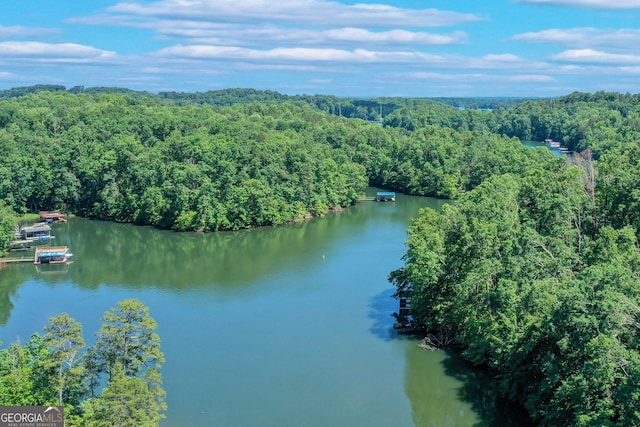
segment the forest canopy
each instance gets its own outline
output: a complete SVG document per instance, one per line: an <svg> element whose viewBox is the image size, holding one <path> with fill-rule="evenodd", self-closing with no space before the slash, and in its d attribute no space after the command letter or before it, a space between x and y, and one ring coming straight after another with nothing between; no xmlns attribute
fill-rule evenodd
<svg viewBox="0 0 640 427"><path fill-rule="evenodd" d="M501 394L526 408L540 425L561 426L640 425L638 408L640 373L638 330L640 323L640 247L638 243L640 170L638 136L638 100L637 96L599 93L592 95L574 94L558 100L526 104L498 114L526 124L526 138L552 137L582 151L576 152L562 164L547 163L523 169L518 173L494 174L441 211L425 210L410 226L404 267L389 275L401 295L411 298L414 319L428 330L434 341L452 343L472 363L490 367L496 374L496 381Z"/></svg>
<svg viewBox="0 0 640 427"><path fill-rule="evenodd" d="M187 103L181 106L146 93L103 93L99 88L68 91L38 91L33 87L22 96L13 96L0 102L0 201L17 213L60 208L84 216L183 230L214 231L283 224L354 204L369 183L415 194L454 198L461 191L467 191L492 174L519 171L524 163L542 161L543 155L523 148L516 139L465 129L455 130L434 124L414 131L331 115L308 103L290 103L290 97L247 91L249 99L273 99L268 103L245 103L224 107ZM460 110L431 102L443 113ZM233 100L240 95L237 91L225 94Z"/></svg>

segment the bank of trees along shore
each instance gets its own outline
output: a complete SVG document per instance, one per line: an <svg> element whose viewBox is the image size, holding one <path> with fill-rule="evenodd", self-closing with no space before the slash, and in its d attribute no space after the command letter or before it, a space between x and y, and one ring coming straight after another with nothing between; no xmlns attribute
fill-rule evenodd
<svg viewBox="0 0 640 427"><path fill-rule="evenodd" d="M511 173L492 176L439 212L427 209L410 225L405 267L389 275L398 290L411 295L414 314L436 338L455 344L470 362L492 368L501 393L526 408L536 421L548 426L625 426L640 425L640 333L640 252L638 243L640 164L638 141L624 142L625 135L598 141L599 159L596 163L590 151L579 154L565 164L530 165L517 174Z"/></svg>
<svg viewBox="0 0 640 427"><path fill-rule="evenodd" d="M156 323L149 313L149 309L137 300L124 300L104 314L102 328L97 332L95 344L87 349L82 334L82 325L65 313L52 317L42 334L34 333L26 343L16 341L0 352L0 404L13 406L48 405L64 405L66 425L90 427L156 427L166 408L165 397L160 370L164 357L160 349L160 339L155 331Z"/></svg>
<svg viewBox="0 0 640 427"><path fill-rule="evenodd" d="M232 104L242 91L185 95L76 90L44 92L0 100L0 245L6 241L13 215L30 210L60 208L85 216L175 229L212 231L284 224L353 204L369 183L412 194L458 199L440 213L426 209L412 224L404 268L390 274L399 291L410 292L416 317L433 333L457 346L469 361L492 368L501 393L523 406L543 425L640 425L640 360L638 335L640 322L640 257L637 240L640 217L640 96L605 93L571 95L557 99L528 101L510 108L495 107L492 111L463 110L426 100L404 100L385 113L383 126L335 115L344 100L328 97L290 99L279 94L248 90L243 94L261 102ZM523 148L518 138L540 140L551 138L581 152L568 161L541 150ZM127 384L129 364L107 366L98 364L122 388L142 387L142 383ZM104 352L97 346L92 354L104 361ZM360 107L372 114L374 105L359 103ZM108 400L116 385L99 398ZM95 407L84 404L85 415Z"/></svg>
<svg viewBox="0 0 640 427"><path fill-rule="evenodd" d="M312 106L278 102L221 107L205 105L177 105L157 97L98 93L41 92L0 101L0 197L4 205L17 213L32 210L61 208L85 216L183 230L215 231L283 224L354 204L368 183L392 187L408 193L452 197L462 190L468 190L489 175L516 167L529 154L514 141L502 136L430 126L411 132L403 128L383 127L360 120L350 120L325 113Z"/></svg>

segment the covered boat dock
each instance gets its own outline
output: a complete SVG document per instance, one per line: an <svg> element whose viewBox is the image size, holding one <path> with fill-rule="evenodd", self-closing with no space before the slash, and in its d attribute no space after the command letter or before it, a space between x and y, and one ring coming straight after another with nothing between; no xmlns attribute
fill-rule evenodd
<svg viewBox="0 0 640 427"><path fill-rule="evenodd" d="M393 201L395 202L395 192L377 192L376 197L376 201L380 202Z"/></svg>
<svg viewBox="0 0 640 427"><path fill-rule="evenodd" d="M71 256L71 255L67 246L49 246L47 247L38 247L35 251L34 264L59 264L66 263Z"/></svg>
<svg viewBox="0 0 640 427"><path fill-rule="evenodd" d="M23 240L30 241L38 241L40 240L44 241L52 239L51 232L51 227L45 223L41 223L32 226L24 227L20 230L20 235Z"/></svg>
<svg viewBox="0 0 640 427"><path fill-rule="evenodd" d="M42 211L39 213L40 221L43 222L49 223L58 222L66 222L66 214L59 212Z"/></svg>

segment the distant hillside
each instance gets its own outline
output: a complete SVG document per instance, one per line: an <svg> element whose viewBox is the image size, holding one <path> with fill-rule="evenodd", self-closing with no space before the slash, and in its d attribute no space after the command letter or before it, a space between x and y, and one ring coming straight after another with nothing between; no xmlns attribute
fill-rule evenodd
<svg viewBox="0 0 640 427"><path fill-rule="evenodd" d="M83 93L92 95L99 94L114 94L125 95L135 98L154 98L168 102L174 105L213 105L222 107L255 103L267 104L288 102L297 105L307 104L327 113L348 118L356 118L372 121L381 121L387 116L400 109L437 103L461 109L478 109L491 110L499 108L511 108L533 99L531 98L412 98L388 97L366 98L343 98L331 95L286 95L275 91L246 88L236 88L202 92L162 92L155 94L148 92L115 87L91 87L75 86L69 89L61 85L34 85L0 91L0 99L15 98L40 92L67 92L75 94Z"/></svg>

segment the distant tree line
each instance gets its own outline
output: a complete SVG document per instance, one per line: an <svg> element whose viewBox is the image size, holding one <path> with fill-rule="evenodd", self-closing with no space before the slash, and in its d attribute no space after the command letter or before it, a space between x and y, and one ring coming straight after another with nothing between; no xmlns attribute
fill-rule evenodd
<svg viewBox="0 0 640 427"><path fill-rule="evenodd" d="M137 98L152 98L166 101L174 105L207 105L225 107L255 103L266 104L286 102L297 105L309 105L327 113L344 117L375 121L380 121L387 115L402 107L426 104L437 104L455 107L456 109L491 110L499 108L510 108L531 100L531 98L487 98L465 97L449 98L442 97L432 98L380 97L368 98L352 98L327 95L286 95L275 91L246 88L225 89L202 92L182 92L168 91L155 94L148 92L116 87L93 87L75 86L68 89L61 85L35 85L33 86L19 87L0 91L0 100L14 98L42 92L66 92L74 94L82 93L91 95L102 94L119 94Z"/></svg>

